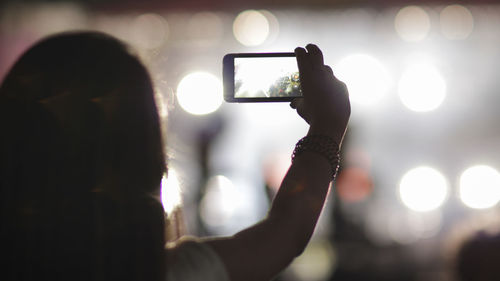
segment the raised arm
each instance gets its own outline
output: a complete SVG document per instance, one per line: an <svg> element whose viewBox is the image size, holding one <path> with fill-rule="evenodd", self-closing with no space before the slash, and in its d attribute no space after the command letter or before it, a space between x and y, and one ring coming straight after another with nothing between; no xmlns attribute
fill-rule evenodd
<svg viewBox="0 0 500 281"><path fill-rule="evenodd" d="M330 67L324 65L323 56L319 48L314 45L309 45L304 49L298 47L295 51L299 68L303 97L295 100L291 104L311 127L302 145L296 149L296 154L275 198L267 217L261 222L230 237L204 240L217 252L225 265L232 281L257 280L269 280L287 266L294 258L302 253L312 235L327 196L338 161L336 157L343 138L350 114L350 105L345 84L335 78Z"/></svg>

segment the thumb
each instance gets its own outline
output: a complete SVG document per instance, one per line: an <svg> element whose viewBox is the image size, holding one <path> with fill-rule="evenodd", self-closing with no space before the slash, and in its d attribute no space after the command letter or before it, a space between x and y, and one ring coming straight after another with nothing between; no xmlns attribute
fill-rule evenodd
<svg viewBox="0 0 500 281"><path fill-rule="evenodd" d="M290 106L291 108L296 109L297 113L309 124L309 119L306 112L305 108L304 98L294 98L290 104Z"/></svg>

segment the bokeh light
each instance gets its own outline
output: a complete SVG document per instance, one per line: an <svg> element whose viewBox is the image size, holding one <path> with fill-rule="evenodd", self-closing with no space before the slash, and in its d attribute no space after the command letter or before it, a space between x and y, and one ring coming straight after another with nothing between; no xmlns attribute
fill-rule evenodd
<svg viewBox="0 0 500 281"><path fill-rule="evenodd" d="M393 212L386 220L388 233L391 239L396 242L402 244L408 244L417 242L419 240L429 238L438 234L442 227L443 223L443 216L439 210L422 213L423 212Z"/></svg>
<svg viewBox="0 0 500 281"><path fill-rule="evenodd" d="M222 175L217 175L208 179L203 197L199 205L199 214L201 219L207 230L216 235L231 235L244 228L258 221L257 214L257 205L255 199L255 190L251 188L248 184L240 180L234 180Z"/></svg>
<svg viewBox="0 0 500 281"><path fill-rule="evenodd" d="M430 19L428 13L423 9L419 7L415 6L408 6L399 10L395 18L394 24L397 33L403 40L412 42L419 41L423 40L428 34L430 29Z"/></svg>
<svg viewBox="0 0 500 281"><path fill-rule="evenodd" d="M448 193L448 185L444 176L438 171L432 168L424 166L420 166L409 171L401 178L399 189L399 194L402 201L409 209L420 212L424 212L433 210L441 206L447 197Z"/></svg>
<svg viewBox="0 0 500 281"><path fill-rule="evenodd" d="M265 15L258 11L254 10L247 10L240 13L235 19L233 23L233 32L236 39L242 44L246 46L256 46L261 44L268 38L270 29L268 20Z"/></svg>
<svg viewBox="0 0 500 281"><path fill-rule="evenodd" d="M130 29L131 35L131 40L137 47L147 49L154 49L159 47L163 45L168 36L169 32L169 27L167 21L161 16L157 14L151 13L138 16L133 22Z"/></svg>
<svg viewBox="0 0 500 281"><path fill-rule="evenodd" d="M282 181L286 174L290 166L290 156L288 152L282 153L272 153L265 157L263 168L263 172L267 186L272 189L273 192L277 192L280 186Z"/></svg>
<svg viewBox="0 0 500 281"><path fill-rule="evenodd" d="M371 193L373 184L371 176L368 170L360 167L353 166L342 169L336 180L336 190L338 194L340 199L345 202L357 202L365 200Z"/></svg>
<svg viewBox="0 0 500 281"><path fill-rule="evenodd" d="M105 13L95 14L92 24L92 28L109 34L118 38L124 41L129 41L133 44L134 39L132 39L131 28L130 29L131 24L134 20L133 16L127 15L120 15L122 14L112 16Z"/></svg>
<svg viewBox="0 0 500 281"><path fill-rule="evenodd" d="M181 206L182 200L181 190L177 174L174 169L169 169L168 176L166 175L162 178L161 183L161 200L165 213L170 214L178 207Z"/></svg>
<svg viewBox="0 0 500 281"><path fill-rule="evenodd" d="M178 85L177 90L177 98L180 105L185 111L195 115L202 115L211 113L217 110L221 105L223 100L222 83L219 78L218 78L212 74L205 72L195 72L185 76Z"/></svg>
<svg viewBox="0 0 500 281"><path fill-rule="evenodd" d="M27 33L38 38L44 36L69 30L78 30L85 29L89 20L87 10L81 5L73 1L47 2L36 2L28 4L11 2L12 5L8 5L7 1L2 1L0 5L0 29L3 34L17 34L21 35ZM1 43L3 46L13 43L5 41Z"/></svg>
<svg viewBox="0 0 500 281"><path fill-rule="evenodd" d="M200 205L200 215L206 225L213 227L223 227L234 214L240 199L235 186L229 179L223 176L215 176L208 181L205 195Z"/></svg>
<svg viewBox="0 0 500 281"><path fill-rule="evenodd" d="M463 172L460 178L460 197L463 203L467 206L474 209L483 209L492 207L500 201L500 176L499 172L490 166L482 165L478 165L469 168Z"/></svg>
<svg viewBox="0 0 500 281"><path fill-rule="evenodd" d="M271 12L267 10L259 10L260 13L265 16L268 22L269 28L269 32L267 37L265 41L267 43L273 42L278 36L279 35L280 27L279 22L275 15Z"/></svg>
<svg viewBox="0 0 500 281"><path fill-rule="evenodd" d="M327 62L350 89L353 112L343 148L342 169L338 176L327 208L325 224L316 228L321 239L335 240L333 244L316 244L308 248L291 268L295 275L282 278L298 280L327 280L336 268L334 246L342 257L337 273L347 268L362 273L374 271L373 279L399 279L391 272L401 264L418 279L439 279L443 271L439 245L447 241L451 226L467 218L498 217L500 205L498 165L476 166L460 175L466 168L453 152L461 149L461 159L484 156L490 160L499 154L495 129L500 118L500 111L496 109L499 67L495 63L500 54L500 17L500 3L492 3L395 2L357 7L350 5L312 9L294 9L294 3L276 3L271 10L236 10L226 5L200 5L178 10L147 3L117 7L56 1L50 3L26 4L9 1L0 10L0 76L4 75L21 52L43 35L68 30L101 30L131 45L145 61L157 88L157 105L159 115L172 121L164 133L168 140L170 164L176 165L161 182L161 202L170 219L176 219L181 207L187 235L232 235L237 228L248 226L264 215L290 164L290 151L308 129L308 124L286 103L265 103L223 104L220 66L222 55L227 52L291 51L293 47L315 42L322 48ZM418 163L428 157L439 161L438 169L446 175L447 187L430 188L433 176L422 175L407 186L402 179L409 162ZM362 161L351 161L348 154L350 149L363 149L372 158L373 166ZM266 68L259 67L254 85L256 89L268 87ZM200 136L211 145L202 168L199 162ZM217 176L207 182L200 167ZM215 114L195 117L189 114L211 114ZM353 258L344 259L347 250Z"/></svg>
<svg viewBox="0 0 500 281"><path fill-rule="evenodd" d="M425 112L433 110L439 107L445 99L446 93L446 83L443 77L434 66L426 63L418 63L409 67L403 72L398 85L398 94L403 104L412 111L421 112Z"/></svg>
<svg viewBox="0 0 500 281"><path fill-rule="evenodd" d="M449 39L454 40L462 40L467 38L472 33L474 25L474 19L470 11L465 7L461 5L451 5L446 7L441 11L440 16L440 20L441 30L444 36Z"/></svg>
<svg viewBox="0 0 500 281"><path fill-rule="evenodd" d="M220 17L216 13L208 12L201 12L193 15L189 21L187 25L187 34L189 38L193 40L195 44L202 46L207 46L212 45L218 42L222 39L223 33L223 23Z"/></svg>
<svg viewBox="0 0 500 281"><path fill-rule="evenodd" d="M337 257L334 249L329 241L317 240L318 241L313 240L306 248L304 252L300 256L296 258L290 266L290 268L299 278L299 280L319 281L326 280L334 270L337 264Z"/></svg>
<svg viewBox="0 0 500 281"><path fill-rule="evenodd" d="M357 54L346 57L337 64L335 64L334 71L337 78L347 84L351 101L364 105L370 105L380 100L387 92L390 86L391 79L385 67L376 59L371 56L364 54Z"/></svg>

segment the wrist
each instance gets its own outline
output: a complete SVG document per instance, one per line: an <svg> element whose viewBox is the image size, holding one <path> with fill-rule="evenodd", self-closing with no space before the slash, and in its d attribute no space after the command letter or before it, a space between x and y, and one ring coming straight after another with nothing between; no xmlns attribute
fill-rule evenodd
<svg viewBox="0 0 500 281"><path fill-rule="evenodd" d="M345 129L341 129L337 128L334 126L328 126L322 125L324 126L316 125L311 125L309 128L307 135L309 136L316 135L325 135L330 137L339 145L339 149L342 142L345 133Z"/></svg>
<svg viewBox="0 0 500 281"><path fill-rule="evenodd" d="M340 156L340 145L332 137L325 135L307 135L307 136L299 140L296 145L292 155L292 163L296 157L306 152L312 152L320 155L324 157L329 163L331 167L331 177L333 180L339 168Z"/></svg>

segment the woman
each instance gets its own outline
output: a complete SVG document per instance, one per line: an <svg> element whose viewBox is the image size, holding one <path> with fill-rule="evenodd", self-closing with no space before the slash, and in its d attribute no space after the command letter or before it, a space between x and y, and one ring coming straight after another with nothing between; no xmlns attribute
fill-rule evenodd
<svg viewBox="0 0 500 281"><path fill-rule="evenodd" d="M0 88L1 124L5 136L1 141L1 211L2 264L7 266L2 272L2 280L194 280L270 280L303 251L313 232L338 164L338 154L350 113L346 86L334 77L331 69L324 65L321 51L314 45L295 49L304 97L290 103L310 125L309 134L296 145L292 163L268 214L264 220L230 237L203 239L182 239L164 248L163 215L160 203L156 200L165 166L160 130L150 77L137 58L118 40L100 33L83 32L56 35L39 42L24 54L7 75Z"/></svg>

